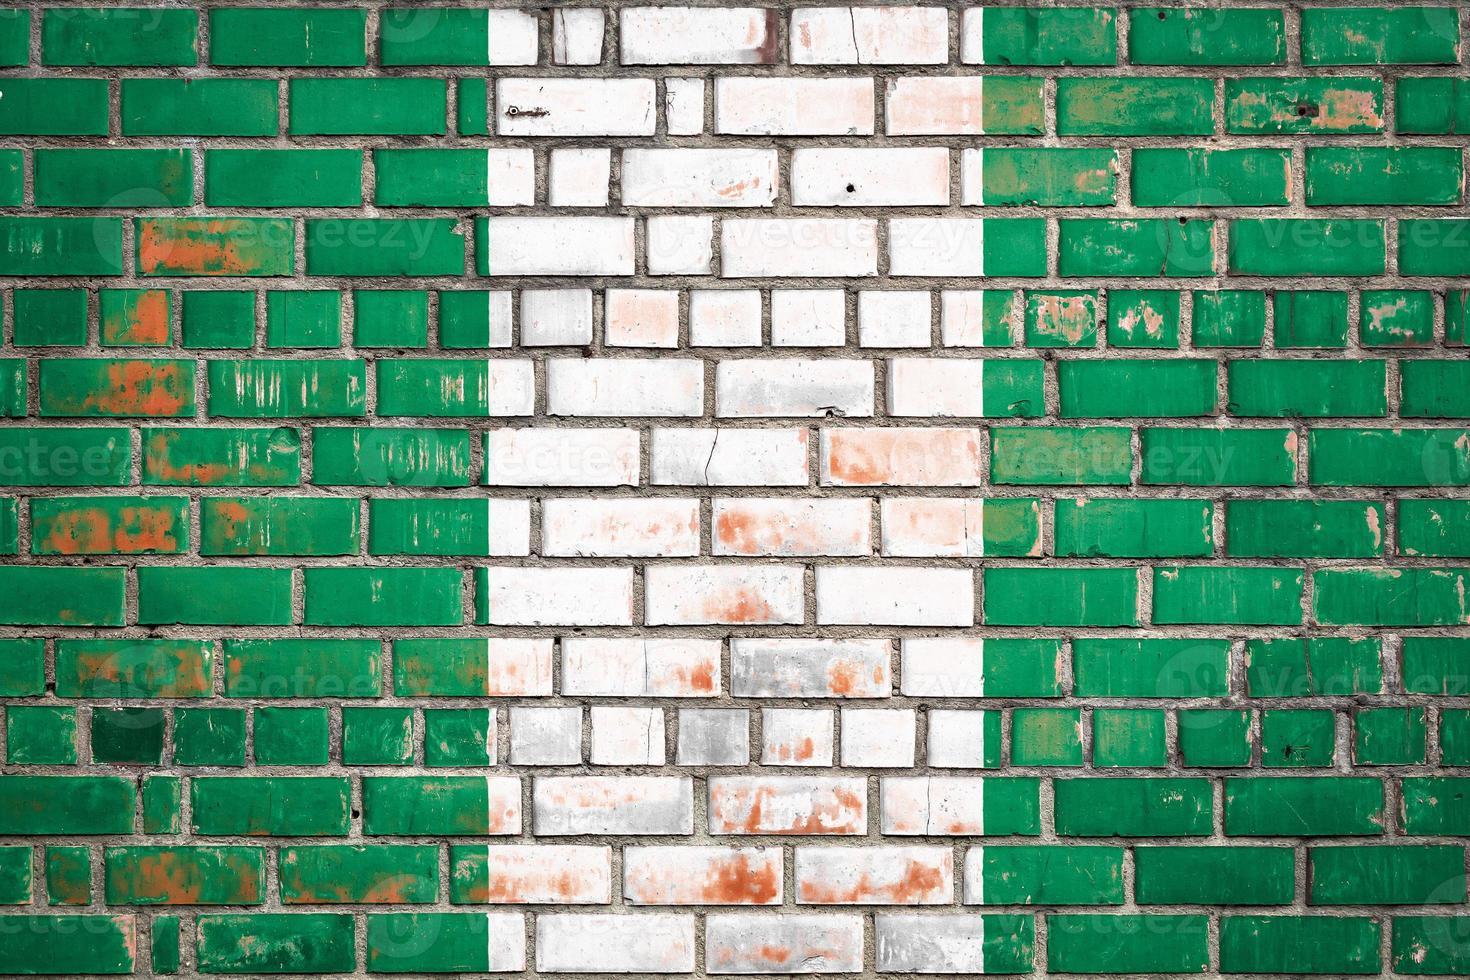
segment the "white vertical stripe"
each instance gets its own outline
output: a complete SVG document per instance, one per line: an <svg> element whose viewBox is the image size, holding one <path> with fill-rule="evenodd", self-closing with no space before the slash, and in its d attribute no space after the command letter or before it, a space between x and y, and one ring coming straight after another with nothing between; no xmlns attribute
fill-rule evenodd
<svg viewBox="0 0 1470 980"><path fill-rule="evenodd" d="M979 368L979 413L981 418L985 418L985 403L984 394L985 388L984 384L985 376L985 361L982 359L977 361ZM980 502L982 522L983 522L983 498ZM981 557L983 557L983 540L982 538L981 551Z"/></svg>
<svg viewBox="0 0 1470 980"><path fill-rule="evenodd" d="M979 692L978 697L984 697L984 677L985 665L984 638L979 638L977 642L979 650L980 667ZM983 519L983 499L982 501L982 521ZM982 728L982 744L983 742L983 726Z"/></svg>
<svg viewBox="0 0 1470 980"><path fill-rule="evenodd" d="M980 253L977 259L979 270L979 276L983 277L986 273L984 261L985 233L985 226L986 222L983 218L979 220L980 229L979 240Z"/></svg>

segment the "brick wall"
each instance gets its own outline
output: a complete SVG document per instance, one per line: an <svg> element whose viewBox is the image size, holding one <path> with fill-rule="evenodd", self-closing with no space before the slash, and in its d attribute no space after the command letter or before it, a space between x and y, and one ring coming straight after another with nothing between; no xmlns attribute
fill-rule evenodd
<svg viewBox="0 0 1470 980"><path fill-rule="evenodd" d="M207 3L0 9L0 697L0 973L574 973L1463 974L1470 972L1465 836L1470 833L1470 358L1470 221L1463 211L1470 88L1457 6L897 6L387 5L377 2Z"/></svg>

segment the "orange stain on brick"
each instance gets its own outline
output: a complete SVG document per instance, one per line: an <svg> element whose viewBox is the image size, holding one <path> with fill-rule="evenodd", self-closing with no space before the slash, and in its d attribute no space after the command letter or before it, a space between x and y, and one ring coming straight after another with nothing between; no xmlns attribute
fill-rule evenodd
<svg viewBox="0 0 1470 980"><path fill-rule="evenodd" d="M164 290L146 290L138 293L120 310L118 316L104 319L101 325L103 343L122 345L168 345L170 337L170 317L168 293Z"/></svg>

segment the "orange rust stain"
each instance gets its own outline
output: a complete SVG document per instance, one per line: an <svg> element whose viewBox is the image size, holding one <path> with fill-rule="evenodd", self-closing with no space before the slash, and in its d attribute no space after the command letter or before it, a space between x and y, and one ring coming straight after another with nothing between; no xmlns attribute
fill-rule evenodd
<svg viewBox="0 0 1470 980"><path fill-rule="evenodd" d="M775 612L766 600L753 590L746 587L735 587L709 597L702 604L702 618L717 622L740 623L761 623L773 621Z"/></svg>
<svg viewBox="0 0 1470 980"><path fill-rule="evenodd" d="M137 244L139 269L145 274L173 272L202 275L247 275L256 270L257 263L251 262L235 236L242 223L226 219L208 219L190 223L170 234L177 226L154 222L142 222Z"/></svg>
<svg viewBox="0 0 1470 980"><path fill-rule="evenodd" d="M1043 294L1032 298L1037 305L1037 316L1036 327L1038 334L1060 337L1070 344L1080 343L1088 331L1095 326L1095 311L1090 297Z"/></svg>
<svg viewBox="0 0 1470 980"><path fill-rule="evenodd" d="M120 317L103 321L104 342L120 344L155 345L168 345L170 331L168 293L163 290L147 290L139 293L123 311Z"/></svg>
<svg viewBox="0 0 1470 980"><path fill-rule="evenodd" d="M707 661L690 670L679 668L679 676L689 690L701 693L713 692L716 688L715 672L718 667L713 661Z"/></svg>
<svg viewBox="0 0 1470 980"><path fill-rule="evenodd" d="M730 550L740 554L755 554L756 520L747 512L743 512L732 509L727 509L722 511L716 520L715 532L721 544Z"/></svg>
<svg viewBox="0 0 1470 980"><path fill-rule="evenodd" d="M100 507L83 507L70 512L56 515L39 545L43 552L66 555L89 554L130 554L148 552L179 552L175 514L168 508L142 507L123 507L118 510L116 524L111 513Z"/></svg>
<svg viewBox="0 0 1470 980"><path fill-rule="evenodd" d="M839 696L848 696L853 694L856 688L858 669L858 665L850 661L834 660L827 667L828 687L832 694Z"/></svg>
<svg viewBox="0 0 1470 980"><path fill-rule="evenodd" d="M917 904L942 893L946 884L944 869L938 866L926 864L910 859L902 876L894 881L875 881L868 872L863 872L854 884L845 889L809 880L801 882L801 897L803 901L819 904L851 904L863 901L879 901L883 904Z"/></svg>

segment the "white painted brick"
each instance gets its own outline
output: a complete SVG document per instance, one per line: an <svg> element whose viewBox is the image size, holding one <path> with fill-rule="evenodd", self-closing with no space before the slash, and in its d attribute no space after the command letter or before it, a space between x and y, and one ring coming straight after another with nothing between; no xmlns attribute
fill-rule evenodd
<svg viewBox="0 0 1470 980"><path fill-rule="evenodd" d="M930 347L932 343L931 315L932 303L930 293L919 290L860 290L858 294L858 334L860 346L885 348L900 347Z"/></svg>
<svg viewBox="0 0 1470 980"><path fill-rule="evenodd" d="M775 218L771 219L725 219L721 227L721 275L728 278L773 276L788 277L876 276L878 259L877 222L872 219Z"/></svg>
<svg viewBox="0 0 1470 980"><path fill-rule="evenodd" d="M493 486L550 487L606 487L637 484L639 479L639 432L628 428L537 428L495 428L485 434L483 484Z"/></svg>
<svg viewBox="0 0 1470 980"><path fill-rule="evenodd" d="M520 295L520 343L529 346L584 345L591 343L593 331L593 298L591 289L524 289Z"/></svg>
<svg viewBox="0 0 1470 980"><path fill-rule="evenodd" d="M783 853L779 847L673 846L629 846L624 848L624 897L632 905L780 905L783 893Z"/></svg>
<svg viewBox="0 0 1470 980"><path fill-rule="evenodd" d="M890 275L898 276L978 277L983 275L983 219L914 217L889 219L889 234Z"/></svg>
<svg viewBox="0 0 1470 980"><path fill-rule="evenodd" d="M839 346L845 344L846 326L846 303L844 291L837 289L788 289L774 288L770 291L771 303L771 344L776 347Z"/></svg>
<svg viewBox="0 0 1470 980"><path fill-rule="evenodd" d="M510 761L512 765L574 765L582 762L582 709L577 707L511 706L510 711Z"/></svg>
<svg viewBox="0 0 1470 980"><path fill-rule="evenodd" d="M862 556L872 554L870 527L872 508L871 501L865 498L800 499L787 497L771 498L716 498L713 505L713 555L726 555L787 557L812 556Z"/></svg>
<svg viewBox="0 0 1470 980"><path fill-rule="evenodd" d="M616 567L594 568L538 568L495 566L488 569L485 593L488 604L487 622L491 625L524 626L557 626L632 625L632 569Z"/></svg>
<svg viewBox="0 0 1470 980"><path fill-rule="evenodd" d="M822 486L873 486L896 485L931 486L978 486L984 482L980 429L971 427L911 427L871 428L852 426L841 428L826 428L821 431L820 461Z"/></svg>
<svg viewBox="0 0 1470 980"><path fill-rule="evenodd" d="M700 532L699 503L696 499L664 498L549 498L542 503L542 555L554 557L685 557L698 555Z"/></svg>
<svg viewBox="0 0 1470 980"><path fill-rule="evenodd" d="M466 855L477 852L483 854L488 880L488 900L495 903L536 904L609 904L611 900L611 848L607 846L559 844L516 844L454 845L453 852Z"/></svg>
<svg viewBox="0 0 1470 980"><path fill-rule="evenodd" d="M982 974L986 972L984 951L985 927L983 916L974 913L925 915L879 911L875 916L876 968L879 972L930 974Z"/></svg>
<svg viewBox="0 0 1470 980"><path fill-rule="evenodd" d="M979 135L984 133L983 120L984 103L982 78L978 76L909 76L887 80L885 130L890 135Z"/></svg>
<svg viewBox="0 0 1470 980"><path fill-rule="evenodd" d="M605 343L610 346L656 348L673 348L679 345L679 296L677 291L649 289L608 289L604 296Z"/></svg>
<svg viewBox="0 0 1470 980"><path fill-rule="evenodd" d="M817 620L822 624L937 626L972 626L975 618L973 571L967 568L820 566L816 571Z"/></svg>
<svg viewBox="0 0 1470 980"><path fill-rule="evenodd" d="M921 836L963 836L983 834L984 781L982 777L935 776L885 776L880 781L881 826L883 834Z"/></svg>
<svg viewBox="0 0 1470 980"><path fill-rule="evenodd" d="M893 358L888 363L887 392L887 409L890 416L955 417L975 418L984 416L983 393L984 361L977 359L945 358Z"/></svg>
<svg viewBox="0 0 1470 980"><path fill-rule="evenodd" d="M707 972L717 975L860 973L863 968L864 930L862 916L848 913L821 914L782 912L759 914L710 914L706 920L705 959Z"/></svg>
<svg viewBox="0 0 1470 980"><path fill-rule="evenodd" d="M595 765L661 765L665 764L664 717L661 709L645 707L595 705L590 708L591 741L590 762Z"/></svg>
<svg viewBox="0 0 1470 980"><path fill-rule="evenodd" d="M749 624L798 624L803 622L803 576L801 567L773 565L702 564L649 565L645 570L645 621L651 625Z"/></svg>
<svg viewBox="0 0 1470 980"><path fill-rule="evenodd" d="M698 135L704 131L705 109L705 80L701 78L666 78L665 83L665 110L669 135Z"/></svg>
<svg viewBox="0 0 1470 980"><path fill-rule="evenodd" d="M654 428L651 434L651 480L654 485L707 486L805 486L808 482L808 452L809 432L805 429L722 429L702 428L680 429Z"/></svg>
<svg viewBox="0 0 1470 980"><path fill-rule="evenodd" d="M782 708L762 708L762 748L761 765L801 767L831 767L834 762L835 713L828 709Z"/></svg>
<svg viewBox="0 0 1470 980"><path fill-rule="evenodd" d="M621 13L621 60L624 65L702 64L774 64L779 14L776 10L750 7L670 7L624 7Z"/></svg>
<svg viewBox="0 0 1470 980"><path fill-rule="evenodd" d="M926 712L928 733L926 758L929 766L939 768L981 768L985 766L987 743L985 728L986 713L982 711L931 708Z"/></svg>
<svg viewBox="0 0 1470 980"><path fill-rule="evenodd" d="M660 913L616 914L610 913L541 913L536 918L536 969L538 973L688 973L693 971L695 960L695 920L692 914Z"/></svg>
<svg viewBox="0 0 1470 980"><path fill-rule="evenodd" d="M718 835L862 835L868 832L866 778L861 776L824 776L804 774L799 776L748 775L712 776L708 779L710 833Z"/></svg>
<svg viewBox="0 0 1470 980"><path fill-rule="evenodd" d="M943 7L831 7L796 9L791 14L791 59L793 64L945 64L948 54L948 16Z"/></svg>
<svg viewBox="0 0 1470 980"><path fill-rule="evenodd" d="M549 275L554 276L631 275L634 271L634 220L626 217L504 216L487 218L483 248L488 256L488 276Z"/></svg>
<svg viewBox="0 0 1470 980"><path fill-rule="evenodd" d="M713 257L713 217L706 215L658 215L648 217L646 224L647 271L652 275L706 275L711 272Z"/></svg>
<svg viewBox="0 0 1470 980"><path fill-rule="evenodd" d="M880 519L883 555L901 557L983 557L983 501L978 498L932 498L904 496L882 499Z"/></svg>
<svg viewBox="0 0 1470 980"><path fill-rule="evenodd" d="M872 135L874 131L874 88L872 78L806 78L739 76L717 78L715 85L715 128L717 133L728 135L814 136L819 135Z"/></svg>
<svg viewBox="0 0 1470 980"><path fill-rule="evenodd" d="M604 207L608 204L611 169L611 149L603 147L555 148L550 155L549 180L549 205L554 206Z"/></svg>
<svg viewBox="0 0 1470 980"><path fill-rule="evenodd" d="M722 359L715 371L716 413L718 417L868 417L873 414L874 394L874 369L871 361L846 358L806 359L783 358Z"/></svg>
<svg viewBox="0 0 1470 980"><path fill-rule="evenodd" d="M701 361L683 358L643 359L617 358L555 359L546 361L547 393L547 412L551 415L598 417L660 417L697 416L703 413L704 387L704 367Z"/></svg>
<svg viewBox="0 0 1470 980"><path fill-rule="evenodd" d="M487 555L494 557L526 556L530 554L530 500L490 499L485 501L487 508L488 546Z"/></svg>
<svg viewBox="0 0 1470 980"><path fill-rule="evenodd" d="M528 148L487 149L487 168L488 202L490 206L516 206L533 204L535 199L535 166L534 151Z"/></svg>
<svg viewBox="0 0 1470 980"><path fill-rule="evenodd" d="M562 641L562 694L568 696L649 697L717 697L721 692L720 641L706 638L635 638L563 637Z"/></svg>
<svg viewBox="0 0 1470 980"><path fill-rule="evenodd" d="M557 7L552 10L552 37L553 63L561 65L596 65L602 61L603 45L605 29L605 13L600 7Z"/></svg>
<svg viewBox="0 0 1470 980"><path fill-rule="evenodd" d="M534 833L538 836L615 835L687 835L693 832L693 786L688 776L620 776L537 776L533 782Z"/></svg>
<svg viewBox="0 0 1470 980"><path fill-rule="evenodd" d="M680 708L678 714L678 730L676 756L676 764L682 766L744 766L749 764L749 712L744 709L722 708Z"/></svg>
<svg viewBox="0 0 1470 980"><path fill-rule="evenodd" d="M984 696L983 668L984 662L984 640L976 637L907 637L901 641L901 690L905 696L932 698L979 698Z"/></svg>
<svg viewBox="0 0 1470 980"><path fill-rule="evenodd" d="M867 709L843 708L841 714L841 760L843 766L861 768L912 768L915 760L916 730L916 715L914 709Z"/></svg>
<svg viewBox="0 0 1470 980"><path fill-rule="evenodd" d="M892 648L890 641L878 639L763 638L731 638L731 694L738 698L886 698L893 692L890 671Z"/></svg>
<svg viewBox="0 0 1470 980"><path fill-rule="evenodd" d="M696 208L769 207L775 202L778 180L777 155L774 149L756 148L704 149L692 148L626 149L622 151L621 179L623 205L637 207L689 207Z"/></svg>
<svg viewBox="0 0 1470 980"><path fill-rule="evenodd" d="M490 9L486 12L488 38L492 39L487 48L487 65L496 67L505 66L534 65L537 61L539 24L534 14L521 10ZM408 29L415 30L419 28L410 22ZM385 23L383 31L391 29Z"/></svg>
<svg viewBox="0 0 1470 980"><path fill-rule="evenodd" d="M962 11L960 29L960 61L965 64L985 64L983 43L984 37L984 7L972 7Z"/></svg>
<svg viewBox="0 0 1470 980"><path fill-rule="evenodd" d="M949 201L949 150L941 147L865 148L797 148L792 154L791 173L792 203L798 206L826 206L853 207L947 205Z"/></svg>
<svg viewBox="0 0 1470 980"><path fill-rule="evenodd" d="M496 417L529 416L534 413L535 396L534 385L534 368L532 362L522 359L491 359L487 361L488 371L488 387L487 416Z"/></svg>
<svg viewBox="0 0 1470 980"><path fill-rule="evenodd" d="M941 296L940 333L942 345L949 347L970 347L983 345L983 328L985 321L985 304L986 290L942 290Z"/></svg>
<svg viewBox="0 0 1470 980"><path fill-rule="evenodd" d="M762 310L760 291L751 289L696 289L689 294L690 345L697 347L719 346L730 347L747 347L760 346Z"/></svg>
<svg viewBox="0 0 1470 980"><path fill-rule="evenodd" d="M656 124L656 85L652 78L539 78L501 78L496 81L496 131L503 136L653 136Z"/></svg>
<svg viewBox="0 0 1470 980"><path fill-rule="evenodd" d="M795 850L797 900L799 904L885 905L931 905L950 904L953 900L953 851L947 847L925 846L879 846L859 847L798 846Z"/></svg>

